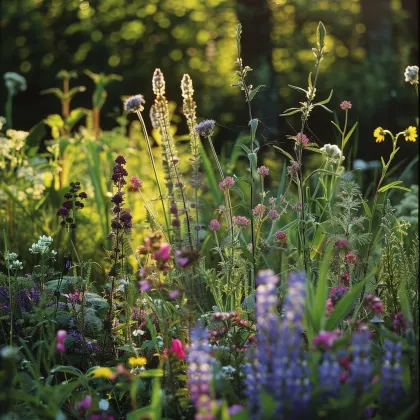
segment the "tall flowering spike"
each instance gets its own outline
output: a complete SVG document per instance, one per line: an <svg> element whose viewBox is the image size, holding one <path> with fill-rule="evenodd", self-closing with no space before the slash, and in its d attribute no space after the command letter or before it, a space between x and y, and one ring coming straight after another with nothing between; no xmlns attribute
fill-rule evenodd
<svg viewBox="0 0 420 420"><path fill-rule="evenodd" d="M288 292L284 303L283 310L285 315L285 319L288 321L294 322L297 328L302 321L303 317L304 306L306 295L306 276L304 272L297 272L295 273L291 273L288 280Z"/></svg>
<svg viewBox="0 0 420 420"><path fill-rule="evenodd" d="M351 348L352 362L350 368L349 382L356 394L361 395L369 391L370 387L372 371L372 366L369 359L370 351L370 332L367 328L354 332L351 342Z"/></svg>
<svg viewBox="0 0 420 420"><path fill-rule="evenodd" d="M381 402L386 405L390 404L394 405L404 393L402 377L403 371L400 362L402 355L402 343L400 342L395 343L389 339L385 339L384 346L385 352L382 359L383 364L381 370L381 382L382 386L381 393Z"/></svg>
<svg viewBox="0 0 420 420"><path fill-rule="evenodd" d="M156 68L153 75L152 81L152 85L153 91L156 96L164 96L165 94L165 82L163 74L159 68Z"/></svg>
<svg viewBox="0 0 420 420"><path fill-rule="evenodd" d="M209 331L205 327L202 321L199 321L196 326L191 332L191 341L188 358L188 387L191 395L191 399L197 411L195 418L197 420L211 420L215 418L211 413L212 406L213 402L210 396L211 393L212 369L213 360L210 354L209 336L210 337Z"/></svg>
<svg viewBox="0 0 420 420"><path fill-rule="evenodd" d="M319 367L319 383L321 390L321 397L326 401L330 397L338 397L340 389L340 375L342 370L338 362L337 356L331 352L328 351L323 354L321 363Z"/></svg>
<svg viewBox="0 0 420 420"><path fill-rule="evenodd" d="M152 125L153 128L155 129L159 128L159 113L157 110L156 106L153 104L150 108L150 110L149 114Z"/></svg>
<svg viewBox="0 0 420 420"><path fill-rule="evenodd" d="M187 74L184 74L181 83L181 87L182 95L183 99L192 98L194 91L191 77Z"/></svg>

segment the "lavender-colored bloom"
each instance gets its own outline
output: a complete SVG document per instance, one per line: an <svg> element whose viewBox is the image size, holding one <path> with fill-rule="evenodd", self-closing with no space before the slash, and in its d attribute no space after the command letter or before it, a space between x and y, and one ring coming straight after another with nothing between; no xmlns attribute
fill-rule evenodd
<svg viewBox="0 0 420 420"><path fill-rule="evenodd" d="M321 363L319 367L319 380L320 386L322 390L321 395L323 399L327 399L329 397L338 397L340 388L340 374L342 370L339 364L336 356L331 352L325 352Z"/></svg>
<svg viewBox="0 0 420 420"><path fill-rule="evenodd" d="M212 378L212 366L213 360L210 354L209 337L209 331L205 327L202 321L199 321L195 328L191 332L191 343L188 358L188 387L191 395L191 399L197 411L195 419L205 419L212 420L214 417L210 415L211 411L210 386Z"/></svg>
<svg viewBox="0 0 420 420"><path fill-rule="evenodd" d="M403 371L400 365L400 362L402 354L402 343L397 341L397 343L385 338L384 347L385 352L382 359L383 363L381 370L381 382L382 386L381 393L381 401L386 404L395 404L404 393L402 378Z"/></svg>
<svg viewBox="0 0 420 420"><path fill-rule="evenodd" d="M352 351L351 349L352 361L350 367L349 383L356 393L360 395L369 391L372 372L372 366L369 359L370 351L370 332L367 328L359 331L355 331L352 338L351 343Z"/></svg>
<svg viewBox="0 0 420 420"><path fill-rule="evenodd" d="M145 102L143 95L139 94L138 95L132 96L127 99L124 103L124 108L126 112L132 112L143 111L144 109L143 105Z"/></svg>
<svg viewBox="0 0 420 420"><path fill-rule="evenodd" d="M200 135L204 137L210 137L213 133L214 128L216 123L214 120L206 120L202 122L195 126L195 131Z"/></svg>
<svg viewBox="0 0 420 420"><path fill-rule="evenodd" d="M245 380L244 381L247 404L251 419L251 420L255 420L261 418L260 391L260 386L259 379L260 373L256 369L253 363L247 362L244 367ZM252 353L248 354L248 360L255 360Z"/></svg>

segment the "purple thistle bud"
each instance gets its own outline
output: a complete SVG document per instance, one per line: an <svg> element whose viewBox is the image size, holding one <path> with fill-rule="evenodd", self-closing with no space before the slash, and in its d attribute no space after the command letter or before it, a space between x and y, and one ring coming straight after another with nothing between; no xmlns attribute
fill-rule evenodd
<svg viewBox="0 0 420 420"><path fill-rule="evenodd" d="M200 135L204 137L208 137L212 136L213 132L216 122L213 120L206 120L202 122L195 126L195 131Z"/></svg>
<svg viewBox="0 0 420 420"><path fill-rule="evenodd" d="M238 227L245 227L249 225L250 224L250 220L247 218L243 216L233 216L232 219L234 225Z"/></svg>
<svg viewBox="0 0 420 420"><path fill-rule="evenodd" d="M257 172L260 176L265 177L269 175L269 168L265 166L262 166L257 169Z"/></svg>
<svg viewBox="0 0 420 420"><path fill-rule="evenodd" d="M210 222L209 226L209 230L214 231L219 231L220 229L220 224L218 220L214 219L213 218Z"/></svg>
<svg viewBox="0 0 420 420"><path fill-rule="evenodd" d="M273 209L272 209L270 210L269 211L267 217L271 220L276 220L279 216L279 214L277 210Z"/></svg>

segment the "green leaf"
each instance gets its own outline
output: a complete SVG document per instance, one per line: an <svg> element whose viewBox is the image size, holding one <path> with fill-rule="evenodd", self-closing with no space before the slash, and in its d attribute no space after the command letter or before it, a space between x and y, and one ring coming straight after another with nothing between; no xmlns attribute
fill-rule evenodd
<svg viewBox="0 0 420 420"><path fill-rule="evenodd" d="M258 92L262 87L265 87L265 85L260 85L258 86L254 89L251 90L248 97L248 102L251 102L252 100Z"/></svg>
<svg viewBox="0 0 420 420"><path fill-rule="evenodd" d="M341 135L342 133L342 131L340 127L333 121L330 122L337 128L340 133Z"/></svg>
<svg viewBox="0 0 420 420"><path fill-rule="evenodd" d="M319 272L318 282L316 288L315 295L315 299L313 311L314 333L316 334L324 328L325 322L325 306L328 294L328 275L329 265L331 260L332 250L333 243L330 243L324 255L323 256Z"/></svg>
<svg viewBox="0 0 420 420"><path fill-rule="evenodd" d="M364 280L360 282L355 286L339 300L334 310L330 315L326 323L326 330L330 331L335 329L339 323L341 323L348 314L350 312L351 308L356 301L363 288L367 281L370 275L368 275Z"/></svg>
<svg viewBox="0 0 420 420"><path fill-rule="evenodd" d="M395 188L402 189L402 190L410 192L411 190L408 188L403 187L399 186L399 185L403 183L403 181L394 181L382 187L377 191L380 192L384 192L391 188Z"/></svg>
<svg viewBox="0 0 420 420"><path fill-rule="evenodd" d="M254 141L255 139L257 129L259 120L257 119L253 119L249 121L249 124L251 128L251 141Z"/></svg>
<svg viewBox="0 0 420 420"><path fill-rule="evenodd" d="M294 162L294 160L292 156L287 152L281 148L277 146L274 146L274 148L275 148L282 152L285 156L289 158L291 162Z"/></svg>
<svg viewBox="0 0 420 420"><path fill-rule="evenodd" d="M333 111L329 109L329 108L324 105L320 104L317 104L328 112L331 113L333 113Z"/></svg>
<svg viewBox="0 0 420 420"><path fill-rule="evenodd" d="M66 119L64 123L64 125L69 129L67 130L71 130L76 123L84 116L87 115L87 110L86 110L82 108L76 108L71 111L69 115Z"/></svg>
<svg viewBox="0 0 420 420"><path fill-rule="evenodd" d="M343 141L343 149L349 140L351 136L356 128L358 124L358 122L356 122L349 131Z"/></svg>
<svg viewBox="0 0 420 420"><path fill-rule="evenodd" d="M325 45L326 31L325 27L321 21L320 21L317 28L317 45L319 50L321 51L324 47Z"/></svg>
<svg viewBox="0 0 420 420"><path fill-rule="evenodd" d="M26 150L27 148L27 155L32 158L36 153L41 145L42 139L46 133L45 125L43 121L41 121L32 128L26 138L25 145Z"/></svg>
<svg viewBox="0 0 420 420"><path fill-rule="evenodd" d="M297 86L292 85L288 84L288 85L290 88L304 92L306 94L308 94L308 92L304 89Z"/></svg>
<svg viewBox="0 0 420 420"><path fill-rule="evenodd" d="M290 108L286 110L281 114L279 115L281 116L289 116L297 113L300 112L300 108Z"/></svg>
<svg viewBox="0 0 420 420"><path fill-rule="evenodd" d="M363 203L362 202L365 212L367 215L370 221L372 218L372 213L368 205L364 200Z"/></svg>
<svg viewBox="0 0 420 420"><path fill-rule="evenodd" d="M331 90L330 94L327 99L326 99L315 104L314 105L314 106L318 106L323 105L327 103L331 100L333 92L333 90Z"/></svg>
<svg viewBox="0 0 420 420"><path fill-rule="evenodd" d="M311 88L312 88L312 73L310 72L308 76L308 87Z"/></svg>

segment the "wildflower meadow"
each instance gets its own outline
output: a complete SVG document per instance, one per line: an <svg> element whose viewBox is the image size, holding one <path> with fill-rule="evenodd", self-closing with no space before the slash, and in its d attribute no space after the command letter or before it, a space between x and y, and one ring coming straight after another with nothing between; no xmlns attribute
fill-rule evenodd
<svg viewBox="0 0 420 420"><path fill-rule="evenodd" d="M148 84L122 93L115 127L106 130L101 123L108 89L122 80L124 75L62 70L41 99L55 101L56 109L27 132L12 124L19 110L14 101L28 86L23 75L9 71L2 76L8 93L0 128L0 420L43 419L135 420L144 419L248 420L267 419L413 419L418 415L419 375L419 302L418 186L413 175L418 161L418 116L415 109L407 117L412 123L392 131L382 119L373 132L361 133L351 98L324 88L328 33L322 21L313 27L312 70L296 87L285 80L283 87L291 90L296 106L276 109L277 117L290 122L290 132L284 133L283 141L265 143L256 99L270 84L257 85L241 51L244 46L241 23L236 26L235 70L229 83L243 105L244 134L238 137L230 153L215 147L214 138L222 124L216 119L199 119L200 99L194 97L194 81L185 68L177 98L168 98L164 72L156 68ZM419 67L406 62L406 72L396 75L409 95L418 97ZM378 161L355 160L357 143L368 142ZM331 138L319 141L310 128L313 118L330 127ZM73 106L81 93L91 95L91 108ZM76 76L90 81L90 89L78 84ZM398 159L403 150L411 158L402 165ZM331 98L339 98L339 107L331 107ZM374 150L385 144L385 155ZM268 148L274 157L265 159Z"/></svg>

